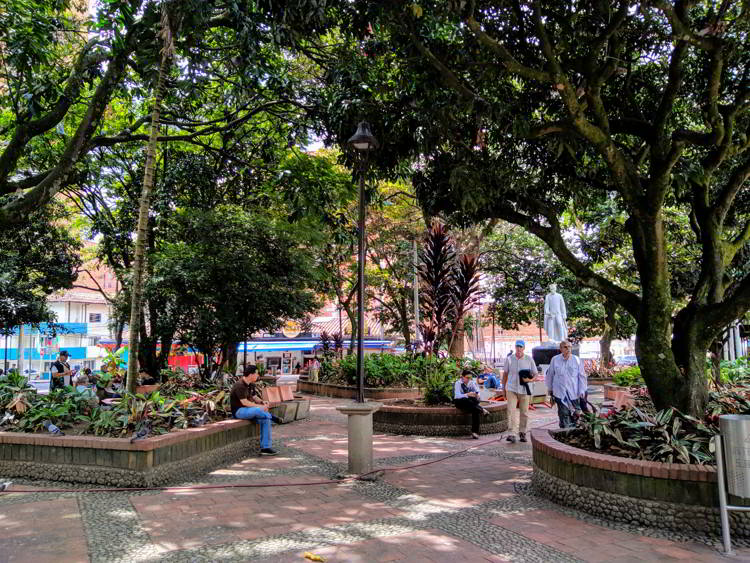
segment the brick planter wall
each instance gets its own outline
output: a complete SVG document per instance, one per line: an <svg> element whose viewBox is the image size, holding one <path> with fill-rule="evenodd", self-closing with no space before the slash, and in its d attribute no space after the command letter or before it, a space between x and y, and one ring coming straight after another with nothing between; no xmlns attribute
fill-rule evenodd
<svg viewBox="0 0 750 563"><path fill-rule="evenodd" d="M604 400L615 400L617 393L621 391L628 392L629 388L624 386L620 386L613 384L603 384Z"/></svg>
<svg viewBox="0 0 750 563"><path fill-rule="evenodd" d="M337 398L355 398L357 392L357 388L353 386L349 386L316 382L304 381L300 379L297 384L297 391L307 393ZM415 399L421 396L420 390L415 388L365 388L364 391L365 398L374 400L393 399Z"/></svg>
<svg viewBox="0 0 750 563"><path fill-rule="evenodd" d="M84 436L54 436L8 432L0 432L0 476L39 478L69 482L92 483L116 486L145 486L160 485L170 481L183 480L212 469L216 466L243 458L259 450L259 429L256 423L240 420L225 420L202 427L182 430L137 441L131 444L129 438L111 438Z"/></svg>
<svg viewBox="0 0 750 563"><path fill-rule="evenodd" d="M393 405L386 401L383 406L373 414L373 427L375 431L409 435L446 436L469 435L471 431L471 416L451 406L437 407ZM481 421L480 434L489 434L502 432L507 430L506 402L494 402L490 404L483 404L491 413L487 416L483 416Z"/></svg>
<svg viewBox="0 0 750 563"><path fill-rule="evenodd" d="M715 534L720 533L716 471L714 466L664 463L636 460L592 452L565 444L555 439L550 430L535 429L531 431L534 467L532 486L538 493L554 501L606 519L682 531ZM730 516L734 534L750 538L750 513L733 512ZM732 504L743 504L741 499L731 498Z"/></svg>

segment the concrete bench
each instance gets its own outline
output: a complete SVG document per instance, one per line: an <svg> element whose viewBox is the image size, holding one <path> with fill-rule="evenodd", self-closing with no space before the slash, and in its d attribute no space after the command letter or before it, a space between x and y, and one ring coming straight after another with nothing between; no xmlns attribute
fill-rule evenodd
<svg viewBox="0 0 750 563"><path fill-rule="evenodd" d="M310 400L299 396L294 396L293 385L265 386L262 391L262 398L269 403L269 411L280 419L282 423L287 423L309 417L310 405Z"/></svg>

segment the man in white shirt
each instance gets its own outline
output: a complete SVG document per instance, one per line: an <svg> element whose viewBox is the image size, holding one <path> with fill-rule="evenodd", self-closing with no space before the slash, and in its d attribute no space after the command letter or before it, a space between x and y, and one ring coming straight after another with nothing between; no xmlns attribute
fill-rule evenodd
<svg viewBox="0 0 750 563"><path fill-rule="evenodd" d="M472 379L473 374L470 370L464 369L460 378L454 383L454 398L453 402L457 409L472 415L472 425L471 432L474 439L479 439L480 417L481 414L486 415L490 413L480 405L479 396L479 390L476 384Z"/></svg>
<svg viewBox="0 0 750 563"><path fill-rule="evenodd" d="M503 373L503 385L506 395L510 434L506 438L507 442L515 443L518 438L522 442L527 442L526 433L528 421L528 409L532 393L530 380L537 376L538 370L532 357L525 353L525 341L517 340L515 344L515 352L506 357Z"/></svg>
<svg viewBox="0 0 750 563"><path fill-rule="evenodd" d="M576 426L573 420L573 411L581 409L581 404L585 399L587 387L587 380L582 361L572 354L572 346L567 340L563 340L560 344L561 353L553 357L546 372L546 386L557 404L560 429Z"/></svg>

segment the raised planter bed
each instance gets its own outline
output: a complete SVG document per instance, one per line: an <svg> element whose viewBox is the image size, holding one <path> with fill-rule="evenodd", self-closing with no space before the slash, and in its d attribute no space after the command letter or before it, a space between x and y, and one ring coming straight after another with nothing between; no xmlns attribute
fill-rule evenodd
<svg viewBox="0 0 750 563"><path fill-rule="evenodd" d="M385 400L382 407L377 411L373 413L373 427L374 431L408 435L441 436L448 436L471 435L471 416L451 406L430 407L392 404L397 400ZM482 417L480 429L480 434L490 434L502 432L507 430L506 402L482 403L490 411L489 415Z"/></svg>
<svg viewBox="0 0 750 563"><path fill-rule="evenodd" d="M604 384L603 388L604 398L606 400L615 400L618 392L628 392L630 388L613 384Z"/></svg>
<svg viewBox="0 0 750 563"><path fill-rule="evenodd" d="M259 450L259 429L256 423L242 420L225 420L201 427L180 430L130 443L129 438L111 438L84 436L54 436L8 432L0 432L0 476L36 478L68 482L91 483L115 486L152 486L186 479L212 469L217 466L241 459Z"/></svg>
<svg viewBox="0 0 750 563"><path fill-rule="evenodd" d="M355 397L357 392L357 388L353 386L349 386L317 382L303 381L301 378L297 383L297 391L312 394L330 397L351 399ZM421 396L420 390L416 388L365 388L364 391L365 398L374 400L395 399L415 399Z"/></svg>
<svg viewBox="0 0 750 563"><path fill-rule="evenodd" d="M720 534L716 470L714 466L665 463L636 460L588 451L565 444L555 439L552 431L545 429L535 429L531 433L534 465L532 481L533 490L555 502L575 508L605 519L686 532L709 534ZM734 535L750 537L750 512L731 512L730 519ZM742 499L731 497L731 504L743 504Z"/></svg>

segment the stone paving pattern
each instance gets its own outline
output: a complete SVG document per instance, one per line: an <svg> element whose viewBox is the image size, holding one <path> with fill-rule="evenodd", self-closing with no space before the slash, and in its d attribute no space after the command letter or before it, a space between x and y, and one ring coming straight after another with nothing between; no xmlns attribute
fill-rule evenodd
<svg viewBox="0 0 750 563"><path fill-rule="evenodd" d="M750 561L750 549L742 547L732 559L721 555L717 538L692 538L688 542L661 530L614 524L552 503L530 493L531 455L530 444L509 444L496 435L483 436L479 441L463 438L434 438L375 435L374 450L377 465L388 470L379 482L300 485L332 478L346 469L346 418L334 409L340 399L313 398L311 419L273 428L275 446L282 452L277 458L250 457L202 476L194 485L239 484L271 484L265 487L107 493L80 492L81 486L67 485L69 492L0 495L0 562L201 562L206 561L303 562L307 551L333 562L407 561L411 562L554 561L628 562L649 561ZM557 413L541 406L530 414L533 426L555 425ZM14 481L15 486L27 488L62 487L57 483ZM397 468L422 463L426 465L401 471ZM457 455L435 463L428 463L450 454Z"/></svg>

